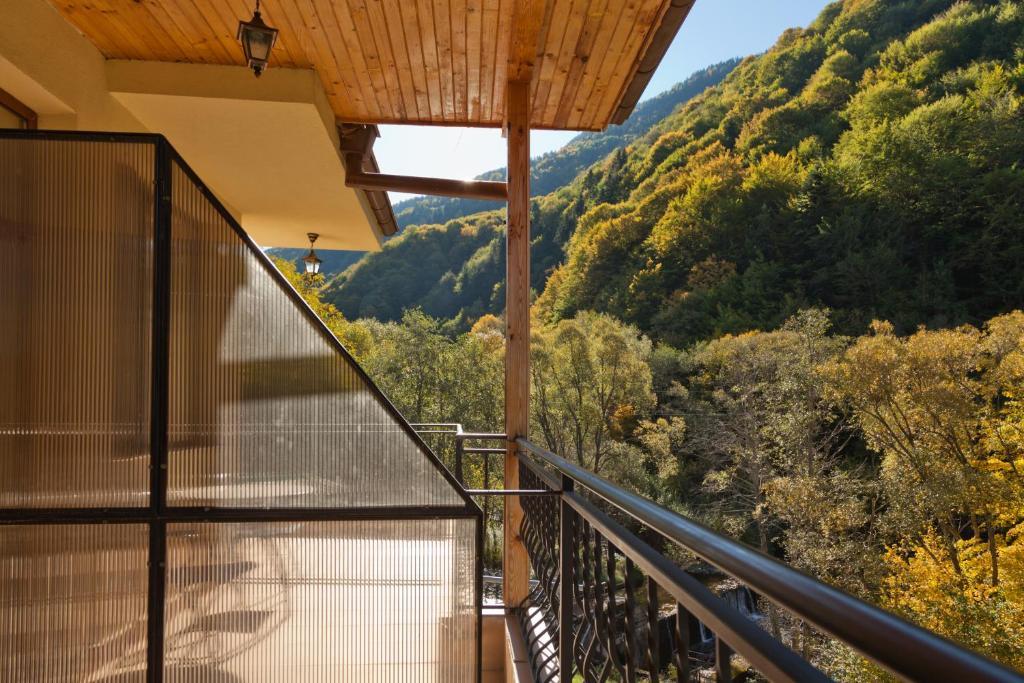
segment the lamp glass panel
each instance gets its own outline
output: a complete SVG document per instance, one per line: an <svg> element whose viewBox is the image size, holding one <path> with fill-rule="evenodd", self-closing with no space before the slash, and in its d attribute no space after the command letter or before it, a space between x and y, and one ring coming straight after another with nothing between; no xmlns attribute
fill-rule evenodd
<svg viewBox="0 0 1024 683"><path fill-rule="evenodd" d="M266 62L269 58L273 42L273 33L268 31L249 27L243 34L243 39L248 45L248 52L251 59Z"/></svg>

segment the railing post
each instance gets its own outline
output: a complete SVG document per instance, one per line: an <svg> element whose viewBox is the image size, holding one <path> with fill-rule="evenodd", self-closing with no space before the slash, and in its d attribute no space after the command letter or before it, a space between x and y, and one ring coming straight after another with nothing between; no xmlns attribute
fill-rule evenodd
<svg viewBox="0 0 1024 683"><path fill-rule="evenodd" d="M150 509L154 516L162 515L166 508L166 486L168 451L171 288L171 222L172 216L171 177L172 163L167 141L161 140L155 144L154 224L151 396ZM163 680L166 571L166 524L162 521L151 521L149 527L147 628L147 682L159 683Z"/></svg>
<svg viewBox="0 0 1024 683"><path fill-rule="evenodd" d="M559 564L559 675L561 683L571 683L574 665L573 641L574 601L574 590L575 582L573 557L575 548L575 512L564 497L574 490L574 480L563 474L561 478L562 494L559 499L560 503Z"/></svg>
<svg viewBox="0 0 1024 683"><path fill-rule="evenodd" d="M715 658L715 668L717 679L720 683L731 683L733 679L732 677L731 662L732 650L726 642L716 633L714 654Z"/></svg>
<svg viewBox="0 0 1024 683"><path fill-rule="evenodd" d="M460 485L465 486L465 481L463 471L463 440L457 436L455 440L455 476Z"/></svg>

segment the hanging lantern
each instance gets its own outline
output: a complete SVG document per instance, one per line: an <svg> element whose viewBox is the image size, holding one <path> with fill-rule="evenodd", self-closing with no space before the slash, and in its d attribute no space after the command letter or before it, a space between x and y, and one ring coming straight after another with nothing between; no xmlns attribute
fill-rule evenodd
<svg viewBox="0 0 1024 683"><path fill-rule="evenodd" d="M308 276L316 276L319 272L322 261L317 256L313 248L313 246L319 235L315 233L308 233L308 237L310 242L310 252L302 259L305 264L305 271Z"/></svg>
<svg viewBox="0 0 1024 683"><path fill-rule="evenodd" d="M259 9L259 0L256 0L256 5L253 17L249 22L240 21L238 27L237 38L241 44L249 67L250 67L258 78L266 68L279 31L269 26L263 22Z"/></svg>

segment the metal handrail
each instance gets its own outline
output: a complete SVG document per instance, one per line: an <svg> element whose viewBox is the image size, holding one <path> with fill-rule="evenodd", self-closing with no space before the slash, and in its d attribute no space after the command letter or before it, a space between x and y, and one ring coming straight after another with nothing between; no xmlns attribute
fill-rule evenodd
<svg viewBox="0 0 1024 683"><path fill-rule="evenodd" d="M813 624L907 681L993 681L1023 683L1024 677L984 657L813 578L761 552L722 535L634 493L625 490L547 450L521 437L515 443L526 453L556 470L559 474L591 492L634 519L725 572L778 605ZM680 569L657 552L651 557L649 547L568 487L563 486L562 499L590 523L603 528L633 561L659 573L662 580L672 583L673 577L663 573L676 571L675 582L686 582ZM755 643L743 642L747 635L734 631L730 645L749 657ZM775 672L782 680L807 680L793 671ZM695 581L688 588L708 590ZM521 461L531 464L528 457Z"/></svg>
<svg viewBox="0 0 1024 683"><path fill-rule="evenodd" d="M488 440L493 441L497 440L504 441L508 439L506 433L489 432L466 432L461 423L411 423L411 426L418 432L422 434L450 434L459 440Z"/></svg>
<svg viewBox="0 0 1024 683"><path fill-rule="evenodd" d="M411 427L420 435L449 435L454 439L455 447L453 468L455 478L461 486L466 487L463 469L463 460L465 454L485 455L485 468L489 467L488 456L506 453L506 448L488 447L465 447L465 441L508 441L505 433L481 432L466 432L461 423L411 423ZM495 495L478 491L466 490L471 495ZM485 487L488 479L485 475Z"/></svg>

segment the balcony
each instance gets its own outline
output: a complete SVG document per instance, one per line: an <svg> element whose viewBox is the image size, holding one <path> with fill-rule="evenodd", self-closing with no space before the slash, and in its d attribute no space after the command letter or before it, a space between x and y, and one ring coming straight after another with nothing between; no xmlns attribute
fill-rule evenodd
<svg viewBox="0 0 1024 683"><path fill-rule="evenodd" d="M86 681L475 680L480 658L480 510L168 144L157 136L17 133L0 136L0 233L3 237L4 325L0 411L0 558L1 679Z"/></svg>
<svg viewBox="0 0 1024 683"><path fill-rule="evenodd" d="M690 552L731 577L745 592L785 610L907 681L1021 681L1020 676L616 486L521 438L468 432L457 425L409 425L274 268L177 152L161 136L4 131L0 133L0 277L3 283L0 377L0 679L23 681L261 681L682 680L829 680L753 618L748 604L718 595L670 560L673 551ZM490 467L484 490L467 490L461 481L464 459L500 456L506 468ZM423 439L455 438L454 461L445 466ZM503 539L485 537L485 521L499 518L490 502L504 499ZM508 548L515 542L526 548L525 564ZM484 568L489 555L501 556L500 567Z"/></svg>

